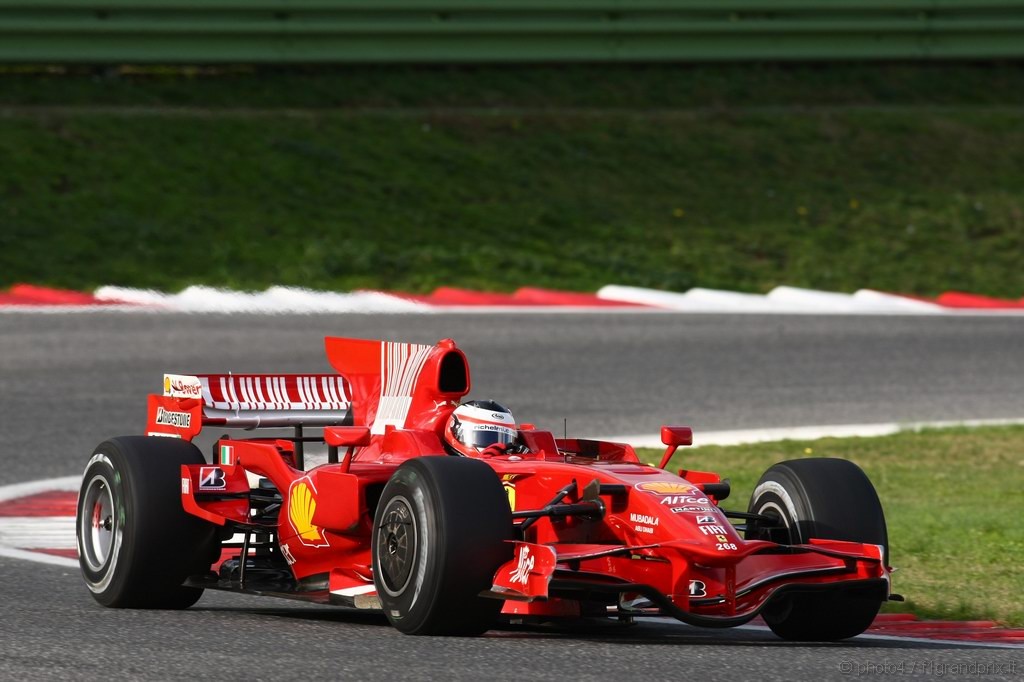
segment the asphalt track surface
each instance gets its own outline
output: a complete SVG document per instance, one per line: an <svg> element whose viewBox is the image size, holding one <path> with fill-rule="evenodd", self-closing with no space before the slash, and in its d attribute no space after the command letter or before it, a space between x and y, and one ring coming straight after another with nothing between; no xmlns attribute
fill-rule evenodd
<svg viewBox="0 0 1024 682"><path fill-rule="evenodd" d="M144 419L146 393L159 391L162 372L267 372L328 371L320 338L327 334L424 342L452 336L469 355L475 395L504 401L523 420L559 431L565 417L570 436L654 432L663 423L682 423L706 430L825 424L1024 417L1024 318L962 318L669 315L655 314L354 315L291 317L93 313L66 315L0 314L0 485L80 473L92 448L107 436L140 432ZM812 680L891 676L1024 678L1024 650L862 638L834 645L794 645L756 628L710 632L660 620L625 626L505 628L476 639L412 638L389 628L382 616L211 592L184 613L106 610L93 603L75 570L0 557L0 679L497 679L501 680L671 678Z"/></svg>

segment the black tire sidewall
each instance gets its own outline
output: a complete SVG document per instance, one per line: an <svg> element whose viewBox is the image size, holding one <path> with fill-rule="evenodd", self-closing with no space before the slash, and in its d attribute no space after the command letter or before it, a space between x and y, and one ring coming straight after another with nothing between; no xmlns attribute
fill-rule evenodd
<svg viewBox="0 0 1024 682"><path fill-rule="evenodd" d="M884 547L883 561L888 562L888 541L883 509L874 487L864 472L855 464L847 460L828 458L810 458L781 462L769 468L755 486L748 509L753 513L761 513L766 504L774 504L786 510L792 543L805 543L811 538L831 539L880 545Z"/></svg>
<svg viewBox="0 0 1024 682"><path fill-rule="evenodd" d="M479 593L491 586L494 573L511 555L512 520L506 496L493 469L479 460L429 456L411 460L400 466L384 488L376 513L371 548L374 574L379 598L386 615L395 627L407 634L477 634L489 628L501 607L502 601L478 597ZM400 497L408 502L416 524L415 561L408 584L396 593L387 592L380 566L380 528L391 501Z"/></svg>
<svg viewBox="0 0 1024 682"><path fill-rule="evenodd" d="M82 572L95 599L106 606L137 608L184 608L195 602L202 593L202 589L182 587L182 583L188 575L208 567L216 542L215 526L183 511L180 496L180 465L185 464L203 464L205 460L197 447L185 441L141 436L128 436L108 440L96 448L83 480L76 521ZM113 541L108 559L97 572L89 568L82 553L81 522L86 488L96 475L102 476L110 485L114 510L114 528L120 530L120 545ZM99 583L109 577L109 581L100 588Z"/></svg>
<svg viewBox="0 0 1024 682"><path fill-rule="evenodd" d="M850 461L830 458L811 458L782 462L769 468L755 486L748 509L751 513L777 515L780 509L789 530L789 544L805 543L812 538L843 540L883 546L883 562L888 562L888 542L883 510L874 488L862 470ZM839 587L837 591L796 592L772 600L762 614L772 631L785 639L797 641L834 641L858 635L871 624L884 599ZM767 539L762 532L748 533L748 539Z"/></svg>
<svg viewBox="0 0 1024 682"><path fill-rule="evenodd" d="M402 467L394 475L386 486L380 502L372 540L373 568L375 576L382 576L377 585L379 597L386 612L393 625L404 631L416 631L422 628L425 619L429 614L441 584L439 578L442 566L439 559L444 553L443 538L439 536L436 508L437 503L430 486L417 484L417 472L410 467ZM408 503L414 527L415 539L415 551L408 581L393 594L384 586L379 559L379 530L389 504L396 498L402 498ZM429 546L430 542L434 543L433 552Z"/></svg>

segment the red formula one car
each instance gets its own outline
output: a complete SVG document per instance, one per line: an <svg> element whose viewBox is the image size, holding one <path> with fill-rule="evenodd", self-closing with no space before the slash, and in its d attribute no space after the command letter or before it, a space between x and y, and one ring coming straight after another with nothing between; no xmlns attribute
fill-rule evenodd
<svg viewBox="0 0 1024 682"><path fill-rule="evenodd" d="M629 444L556 437L530 425L516 426L500 406L477 402L471 411L494 409L492 418L472 418L458 403L471 389L467 359L451 339L432 345L326 338L327 357L339 375L165 375L163 394L149 396L147 435L112 438L97 447L86 468L78 504L77 531L81 570L94 599L107 607L186 608L207 588L382 610L393 625L407 634L480 634L496 624L500 614L519 620L591 617L631 618L660 613L697 626L731 627L761 615L777 635L792 640L837 640L862 633L891 594L885 521L877 495L862 470L846 460L804 459L775 464L762 476L744 513L720 508L730 488L716 473L686 470L671 474L665 467L677 447L691 443L690 428L662 427L662 441L668 446L660 468L641 463ZM209 462L191 441L205 428L287 429L288 437L218 438ZM326 443L327 463L305 470L304 444ZM470 425L481 439L454 450L448 443Z"/></svg>

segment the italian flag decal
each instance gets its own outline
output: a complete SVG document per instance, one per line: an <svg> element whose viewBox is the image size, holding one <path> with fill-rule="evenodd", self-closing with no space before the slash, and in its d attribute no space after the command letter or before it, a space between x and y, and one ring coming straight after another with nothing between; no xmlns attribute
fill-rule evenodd
<svg viewBox="0 0 1024 682"><path fill-rule="evenodd" d="M234 454L234 447L227 445L220 445L220 453L219 462L223 465L232 465L235 463Z"/></svg>

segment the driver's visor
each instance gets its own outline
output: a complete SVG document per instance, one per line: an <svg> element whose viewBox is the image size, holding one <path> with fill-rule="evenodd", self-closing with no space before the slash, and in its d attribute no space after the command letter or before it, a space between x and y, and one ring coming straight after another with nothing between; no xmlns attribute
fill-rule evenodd
<svg viewBox="0 0 1024 682"><path fill-rule="evenodd" d="M464 423L464 444L477 449L482 449L495 444L511 444L517 440L517 432L510 428L492 425Z"/></svg>

